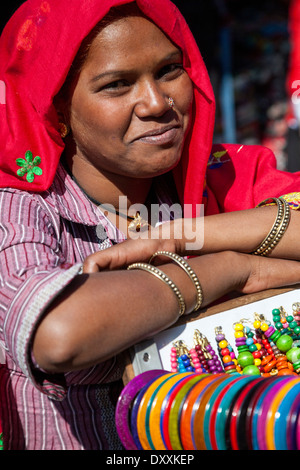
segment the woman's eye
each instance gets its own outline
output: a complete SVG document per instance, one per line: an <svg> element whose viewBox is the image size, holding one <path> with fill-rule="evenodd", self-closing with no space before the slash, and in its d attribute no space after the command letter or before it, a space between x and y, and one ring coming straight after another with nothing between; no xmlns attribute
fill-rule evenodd
<svg viewBox="0 0 300 470"><path fill-rule="evenodd" d="M123 80L116 80L105 85L100 89L103 90L109 90L116 91L121 90L127 87L129 87L129 83L127 81Z"/></svg>
<svg viewBox="0 0 300 470"><path fill-rule="evenodd" d="M162 68L159 72L158 74L159 78L163 78L165 76L172 78L175 78L180 75L183 71L183 65L179 63L175 63L177 64L169 64L163 67Z"/></svg>

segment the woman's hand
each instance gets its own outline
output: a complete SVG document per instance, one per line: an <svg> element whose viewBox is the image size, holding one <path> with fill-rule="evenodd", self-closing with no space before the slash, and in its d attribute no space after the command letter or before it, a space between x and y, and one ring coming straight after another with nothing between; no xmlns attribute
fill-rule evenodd
<svg viewBox="0 0 300 470"><path fill-rule="evenodd" d="M185 254L185 241L183 229L183 223L187 223L187 230L191 231L192 223L188 222L183 222L183 219L178 219L175 221L167 222L155 228L151 228L150 232L144 232L133 235L126 241L90 255L86 258L83 264L83 273L94 273L99 271L120 269L125 268L130 264L136 262L148 262L151 256L158 250L164 250L183 255Z"/></svg>
<svg viewBox="0 0 300 470"><path fill-rule="evenodd" d="M247 255L242 255L246 257L250 267L245 283L240 287L239 291L245 294L253 293L269 289L290 286L300 283L300 261L269 258L259 256Z"/></svg>
<svg viewBox="0 0 300 470"><path fill-rule="evenodd" d="M148 262L153 253L159 250L163 250L177 252L176 240L150 239L143 239L142 238L135 240L129 239L124 242L104 250L90 255L84 260L83 267L83 273L93 273L106 270L113 270L125 268L130 264L136 262Z"/></svg>

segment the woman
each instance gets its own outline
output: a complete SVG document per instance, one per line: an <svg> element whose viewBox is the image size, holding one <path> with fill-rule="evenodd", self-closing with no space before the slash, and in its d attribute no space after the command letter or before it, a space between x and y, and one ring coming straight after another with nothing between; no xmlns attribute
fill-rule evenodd
<svg viewBox="0 0 300 470"><path fill-rule="evenodd" d="M5 350L5 362L1 379L1 415L5 449L121 449L114 427L114 404L120 390L122 363L118 354L137 342L175 323L178 317L208 304L230 291L250 292L300 282L300 250L296 243L300 222L298 213L282 200L252 209L264 199L297 191L299 175L277 172L271 151L259 147L223 146L212 147L214 120L214 98L207 73L193 38L182 16L168 0L142 0L117 8L119 0L99 1L27 0L7 25L0 40L1 186L1 340ZM278 238L274 247L267 243L269 257L252 256L276 220L285 230L273 229ZM151 265L162 263L160 272L145 263L158 249L182 255L193 254L187 266L181 257L155 256ZM200 203L205 209L204 242L194 226L203 219L199 211ZM168 283L161 270L172 280ZM297 209L297 199L291 202Z"/></svg>

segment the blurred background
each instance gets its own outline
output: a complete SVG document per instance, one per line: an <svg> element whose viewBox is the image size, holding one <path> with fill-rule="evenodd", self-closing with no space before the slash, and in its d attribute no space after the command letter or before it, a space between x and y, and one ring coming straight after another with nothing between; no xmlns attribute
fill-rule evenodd
<svg viewBox="0 0 300 470"><path fill-rule="evenodd" d="M278 168L292 172L300 170L300 145L298 112L292 98L298 87L300 96L300 64L298 74L297 63L297 51L300 58L300 0L173 0L185 17L196 39L207 67L214 89L217 105L214 141L219 142L250 144L260 144L269 147L275 154ZM2 4L0 8L0 26L1 30L14 11L23 1L9 0L9 6ZM296 89L291 89L291 83L298 79L299 83ZM299 45L297 39L297 29L299 29Z"/></svg>

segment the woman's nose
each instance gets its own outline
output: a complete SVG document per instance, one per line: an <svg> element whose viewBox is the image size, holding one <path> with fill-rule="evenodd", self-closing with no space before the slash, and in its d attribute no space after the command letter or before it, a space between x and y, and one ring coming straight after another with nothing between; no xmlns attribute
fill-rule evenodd
<svg viewBox="0 0 300 470"><path fill-rule="evenodd" d="M135 107L135 114L141 118L152 116L160 116L166 113L170 107L169 101L169 97L161 88L158 84L152 82L148 82L143 84L140 88L138 94L138 98Z"/></svg>

